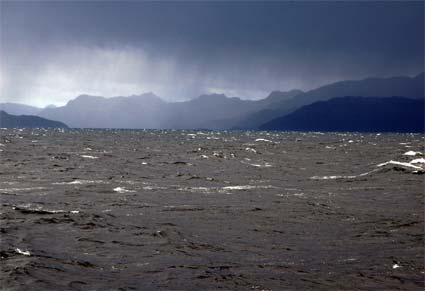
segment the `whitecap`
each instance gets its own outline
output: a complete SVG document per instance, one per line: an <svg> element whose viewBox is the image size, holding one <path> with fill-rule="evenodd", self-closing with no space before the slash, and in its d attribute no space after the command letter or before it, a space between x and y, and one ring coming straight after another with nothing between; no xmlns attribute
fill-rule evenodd
<svg viewBox="0 0 425 291"><path fill-rule="evenodd" d="M243 190L260 189L266 189L275 188L274 186L268 185L240 185L236 186L226 186L221 188L224 190Z"/></svg>
<svg viewBox="0 0 425 291"><path fill-rule="evenodd" d="M117 187L112 190L119 193L128 193L135 192L134 190L130 190L126 189L123 187Z"/></svg>
<svg viewBox="0 0 425 291"><path fill-rule="evenodd" d="M18 248L16 248L15 251L16 253L26 256L31 256L31 253L27 250L28 251L24 251Z"/></svg>
<svg viewBox="0 0 425 291"><path fill-rule="evenodd" d="M97 159L99 158L95 156L85 155L81 155L82 158L93 159Z"/></svg>
<svg viewBox="0 0 425 291"><path fill-rule="evenodd" d="M68 211L60 210L50 210L44 209L40 206L36 206L35 208L32 204L20 204L22 205L13 206L12 209L19 211L24 211L42 214L52 214L65 213Z"/></svg>
<svg viewBox="0 0 425 291"><path fill-rule="evenodd" d="M257 153L257 151L253 148L248 147L244 149L247 151L251 151L249 152Z"/></svg>
<svg viewBox="0 0 425 291"><path fill-rule="evenodd" d="M410 160L410 164L425 164L425 159L423 158L417 158L419 159L415 159L411 161Z"/></svg>
<svg viewBox="0 0 425 291"><path fill-rule="evenodd" d="M267 162L266 162L262 164L253 163L249 163L242 161L241 161L242 163L252 166L260 168L263 168L272 167L272 164L271 164Z"/></svg>
<svg viewBox="0 0 425 291"><path fill-rule="evenodd" d="M266 142L273 143L273 141L267 139L261 138L259 138L254 141L258 142L261 141Z"/></svg>
<svg viewBox="0 0 425 291"><path fill-rule="evenodd" d="M26 188L6 188L0 189L0 191L7 192L14 192L25 191L40 190L47 189L44 187L30 187Z"/></svg>
<svg viewBox="0 0 425 291"><path fill-rule="evenodd" d="M106 184L108 183L102 180L73 180L75 181L67 182L55 182L51 184L56 185L75 185L92 184Z"/></svg>
<svg viewBox="0 0 425 291"><path fill-rule="evenodd" d="M353 179L357 177L357 176L352 175L348 176L338 175L332 175L330 176L314 176L310 177L310 179L317 180L326 180L343 179Z"/></svg>
<svg viewBox="0 0 425 291"><path fill-rule="evenodd" d="M146 190L164 190L168 189L168 187L154 186L145 186L141 189Z"/></svg>
<svg viewBox="0 0 425 291"><path fill-rule="evenodd" d="M360 175L339 175L321 176L314 176L310 177L310 179L317 180L327 180L346 179L353 179L366 176L376 171L377 170L372 170L372 171L359 174Z"/></svg>
<svg viewBox="0 0 425 291"><path fill-rule="evenodd" d="M418 152L413 151L409 151L405 153L402 155L411 156L422 155L422 153L418 151Z"/></svg>
<svg viewBox="0 0 425 291"><path fill-rule="evenodd" d="M422 170L422 168L418 166L412 165L411 163L401 162L390 160L390 161L382 163L377 165L377 167L382 167L390 164L391 165L395 165L404 167L408 168L412 168L416 170Z"/></svg>

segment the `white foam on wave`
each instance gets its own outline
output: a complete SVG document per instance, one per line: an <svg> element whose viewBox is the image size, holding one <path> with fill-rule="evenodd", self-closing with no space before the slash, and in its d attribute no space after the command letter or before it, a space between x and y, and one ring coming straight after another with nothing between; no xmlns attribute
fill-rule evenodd
<svg viewBox="0 0 425 291"><path fill-rule="evenodd" d="M89 155L81 155L82 158L93 159L98 159L98 157Z"/></svg>
<svg viewBox="0 0 425 291"><path fill-rule="evenodd" d="M402 162L391 160L387 162L381 163L376 166L380 168L389 165L393 165L400 166L406 168L416 170L412 172L417 174L418 170L423 171L424 169L423 167L415 165L416 164L425 164L425 159L423 158L419 158L413 160L409 162ZM347 179L354 179L368 175L379 170L380 169L377 169L357 175L340 175L320 176L316 176L310 177L310 179L317 180L326 180Z"/></svg>
<svg viewBox="0 0 425 291"><path fill-rule="evenodd" d="M51 183L54 185L76 185L93 184L108 184L108 182L101 180L73 180L75 181L67 182L57 182Z"/></svg>
<svg viewBox="0 0 425 291"><path fill-rule="evenodd" d="M422 153L418 151L417 152L415 151L409 151L403 154L403 155L407 156L411 156L422 155Z"/></svg>
<svg viewBox="0 0 425 291"><path fill-rule="evenodd" d="M245 150L250 152L257 153L257 151L253 148L248 147L246 148L245 149Z"/></svg>
<svg viewBox="0 0 425 291"><path fill-rule="evenodd" d="M211 193L215 191L213 190L217 188L212 187L181 187L183 188L178 188L176 189L180 191L197 192L202 192Z"/></svg>
<svg viewBox="0 0 425 291"><path fill-rule="evenodd" d="M261 138L259 138L254 141L258 142L261 141L266 142L273 143L273 141L267 139Z"/></svg>
<svg viewBox="0 0 425 291"><path fill-rule="evenodd" d="M271 185L239 185L237 186L226 186L221 188L221 189L226 190L243 190L260 189L264 189L277 188Z"/></svg>
<svg viewBox="0 0 425 291"><path fill-rule="evenodd" d="M135 192L137 191L125 189L124 187L117 187L112 190L119 193L130 193Z"/></svg>
<svg viewBox="0 0 425 291"><path fill-rule="evenodd" d="M419 159L415 159L411 161L410 160L410 164L425 164L425 159L423 158L417 158Z"/></svg>
<svg viewBox="0 0 425 291"><path fill-rule="evenodd" d="M19 183L15 181L14 181L2 181L4 182L0 182L0 184L14 185Z"/></svg>
<svg viewBox="0 0 425 291"><path fill-rule="evenodd" d="M241 161L241 163L249 165L255 167L261 168L265 168L272 167L272 164L271 164L267 162L262 163L264 164L254 163L248 163L244 161ZM245 159L248 160L250 159Z"/></svg>
<svg viewBox="0 0 425 291"><path fill-rule="evenodd" d="M321 176L314 176L310 177L310 179L317 180L327 180L346 179L354 179L358 178L363 177L372 173L376 171L377 170L372 170L372 171L359 174L360 175L339 175Z"/></svg>
<svg viewBox="0 0 425 291"><path fill-rule="evenodd" d="M309 179L318 180L326 180L343 179L353 179L357 177L358 176L351 175L347 176L341 175L333 175L329 176L313 176Z"/></svg>
<svg viewBox="0 0 425 291"><path fill-rule="evenodd" d="M31 256L31 254L28 250L26 251L21 250L20 248L16 248L15 251L16 253L26 256Z"/></svg>
<svg viewBox="0 0 425 291"><path fill-rule="evenodd" d="M409 163L405 162L401 162L390 160L390 161L382 163L377 165L377 167L382 167L388 165L395 165L403 167L410 168L417 170L422 170L423 168L412 164L411 162ZM415 161L414 159L413 161Z"/></svg>
<svg viewBox="0 0 425 291"><path fill-rule="evenodd" d="M150 186L145 186L141 189L146 190L166 190L170 188L168 187L158 186L152 185Z"/></svg>
<svg viewBox="0 0 425 291"><path fill-rule="evenodd" d="M0 191L7 192L14 192L25 191L40 190L47 189L44 187L29 187L25 188L6 188L0 189Z"/></svg>
<svg viewBox="0 0 425 291"><path fill-rule="evenodd" d="M269 185L235 185L235 186L213 187L183 187L177 188L177 190L182 191L196 193L200 193L198 192L211 194L212 193L219 193L230 194L229 190L230 191L235 191L259 189L267 189L276 188L275 186Z"/></svg>
<svg viewBox="0 0 425 291"><path fill-rule="evenodd" d="M21 205L13 206L12 209L20 211L26 210L24 211L30 211L35 213L48 214L55 214L66 213L77 214L81 211L75 210L68 211L62 210L51 210L45 209L40 206L35 206L32 204L25 204Z"/></svg>

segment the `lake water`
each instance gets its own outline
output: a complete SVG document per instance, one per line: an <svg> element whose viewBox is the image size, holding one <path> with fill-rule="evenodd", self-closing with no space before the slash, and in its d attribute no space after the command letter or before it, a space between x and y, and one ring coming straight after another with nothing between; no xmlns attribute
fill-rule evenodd
<svg viewBox="0 0 425 291"><path fill-rule="evenodd" d="M0 134L1 266L1 288L9 290L205 290L222 288L228 290L335 289L375 288L421 290L424 286L424 188L423 162L409 163L424 154L424 136L416 134L307 133L197 131L61 130L2 130Z"/></svg>

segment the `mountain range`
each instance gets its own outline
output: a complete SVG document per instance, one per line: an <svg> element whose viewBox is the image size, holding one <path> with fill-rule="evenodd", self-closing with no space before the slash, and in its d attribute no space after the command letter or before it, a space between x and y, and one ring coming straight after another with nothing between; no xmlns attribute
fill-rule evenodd
<svg viewBox="0 0 425 291"><path fill-rule="evenodd" d="M245 129L258 128L263 124L275 118L280 117L292 112L301 107L318 101L327 100L338 97L350 96L375 97L388 97L399 96L417 99L424 98L424 72L412 78L408 77L374 78L369 78L361 80L356 80L342 81L330 84L302 93L291 99L276 102L269 107L246 116L235 125L235 128Z"/></svg>
<svg viewBox="0 0 425 291"><path fill-rule="evenodd" d="M386 99L395 96L413 99L424 99L424 72L414 77L370 78L360 80L335 82L309 91L293 90L286 92L275 91L265 98L260 100L246 100L236 97L228 97L222 94L202 95L192 100L179 102L167 102L152 93L122 97L107 98L96 96L82 95L68 102L65 106L40 108L10 103L0 104L0 109L16 114L30 114L53 120L57 120L66 123L69 127L82 128L141 128L164 129L193 129L197 128L218 129L253 129L266 128L271 121L288 115L307 105L340 97L351 96ZM364 102L358 98L350 102ZM386 102L379 103L377 106L382 106ZM328 107L319 107L328 111ZM336 106L343 105L331 103ZM355 107L358 111L363 109Z"/></svg>
<svg viewBox="0 0 425 291"><path fill-rule="evenodd" d="M43 110L42 109L42 108L21 104L15 103L0 103L0 110L2 110L10 114L21 115L36 115Z"/></svg>

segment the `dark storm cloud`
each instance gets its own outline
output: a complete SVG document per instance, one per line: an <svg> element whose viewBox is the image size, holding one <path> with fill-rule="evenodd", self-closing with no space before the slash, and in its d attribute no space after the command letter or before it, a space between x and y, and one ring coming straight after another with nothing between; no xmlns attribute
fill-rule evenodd
<svg viewBox="0 0 425 291"><path fill-rule="evenodd" d="M260 97L275 89L285 90L295 88L308 89L327 82L350 78L361 78L373 75L384 76L419 73L424 67L424 2L418 2L177 2L16 2L1 2L2 70L2 99L15 100L43 104L51 102L62 103L80 93L87 93L111 96L153 91L172 100L190 98L202 93L217 91L248 98Z"/></svg>

